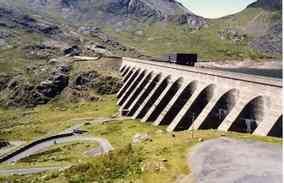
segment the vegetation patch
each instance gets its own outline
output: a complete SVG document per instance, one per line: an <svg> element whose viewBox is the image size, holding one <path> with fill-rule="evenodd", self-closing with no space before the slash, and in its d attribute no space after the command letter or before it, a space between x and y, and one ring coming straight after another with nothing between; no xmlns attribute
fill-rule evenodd
<svg viewBox="0 0 284 183"><path fill-rule="evenodd" d="M19 163L23 163L21 164L28 163L32 164L39 163L50 163L52 166L52 163L59 163L59 162L64 164L71 163L77 163L91 157L86 154L87 151L97 147L97 143L93 142L70 142L68 143L61 144L59 145L55 145L50 148L46 151L30 156L19 161Z"/></svg>
<svg viewBox="0 0 284 183"><path fill-rule="evenodd" d="M43 106L39 106L31 109L22 109L24 108L10 109L0 108L0 139L13 140L21 140L28 141L39 138L45 135L55 134L78 123L83 123L90 119L94 120L97 118L110 118L113 114L117 113L117 108L115 104L115 100L116 100L114 96L103 96L100 101L92 102L86 102L72 103L60 100L60 99L54 101L48 104Z"/></svg>

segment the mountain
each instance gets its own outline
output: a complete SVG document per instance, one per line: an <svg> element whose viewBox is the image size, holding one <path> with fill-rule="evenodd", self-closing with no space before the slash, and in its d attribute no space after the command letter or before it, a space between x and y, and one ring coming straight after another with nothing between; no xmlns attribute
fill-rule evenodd
<svg viewBox="0 0 284 183"><path fill-rule="evenodd" d="M168 22L174 22L178 24L188 24L194 27L200 27L206 23L204 19L195 15L179 3L174 0L131 0L16 0L14 4L21 5L39 12L43 12L53 16L62 17L68 21L76 24L83 23L83 24L90 23L102 26L102 24L112 25L112 27L119 27L131 24L150 22L150 23L163 21Z"/></svg>
<svg viewBox="0 0 284 183"><path fill-rule="evenodd" d="M142 54L132 54L127 56L140 55L148 55L157 57L166 53L175 52L194 52L198 53L201 60L235 60L252 59L281 58L282 52L282 17L281 0L260 0L250 5L243 11L237 14L218 19L206 19L196 15L175 0L61 0L0 0L1 7L9 11L20 12L28 17L32 17L32 19L27 18L15 17L14 18L21 29L28 31L32 28L41 36L51 39L50 35L40 33L44 27L32 27L28 24L35 24L48 26L48 30L55 33L51 38L60 37L62 42L67 42L74 40L68 45L78 44L82 46L90 39L99 39L99 44L105 47L111 45L109 49L114 50L115 45L120 45L117 50L137 50ZM0 44L4 45L4 40L8 38L1 38ZM9 14L3 13L2 19ZM130 52L125 52L121 55L126 55ZM6 34L2 33L2 37L7 36Z"/></svg>
<svg viewBox="0 0 284 183"><path fill-rule="evenodd" d="M91 81L96 74L89 70L90 64L84 67L76 65L73 56L91 56L97 58L105 58L105 56L122 56L143 58L156 57L169 53L178 52L189 52L198 53L200 60L220 61L227 60L245 60L282 59L282 16L281 1L260 0L252 4L240 13L218 19L206 19L195 15L174 0L31 0L0 0L0 104L16 106L34 106L48 102L67 90L80 96L85 96L81 88L72 85L74 77L79 71L79 78L86 78ZM119 79L112 78L113 83L117 86ZM110 83L106 82L102 87L108 89Z"/></svg>
<svg viewBox="0 0 284 183"><path fill-rule="evenodd" d="M189 26L170 24L156 23L149 25L137 25L124 31L120 31L108 29L109 32L121 41L136 48L140 48L145 54L157 56L172 52L193 52L198 53L201 60L212 60L216 61L225 60L239 60L248 59L253 60L274 58L281 59L282 55L282 15L281 0L260 0L248 6L245 10L236 14L217 19L204 19L207 23L198 29L193 29Z"/></svg>
<svg viewBox="0 0 284 183"><path fill-rule="evenodd" d="M282 55L282 0L259 0L250 5L243 11L237 14L224 18L224 23L231 22L231 26L235 31L240 33L249 37L248 45L252 48L262 53L270 55ZM236 22L240 22L240 25L236 24Z"/></svg>
<svg viewBox="0 0 284 183"><path fill-rule="evenodd" d="M280 0L259 0L255 2L248 6L249 7L258 8L262 8L268 10L281 10L282 8L282 1Z"/></svg>

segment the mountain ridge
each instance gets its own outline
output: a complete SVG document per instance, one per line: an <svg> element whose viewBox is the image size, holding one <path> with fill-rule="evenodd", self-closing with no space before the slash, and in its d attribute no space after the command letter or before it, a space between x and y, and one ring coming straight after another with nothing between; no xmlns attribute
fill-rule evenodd
<svg viewBox="0 0 284 183"><path fill-rule="evenodd" d="M0 0L0 4L13 10L21 12L30 16L32 18L18 17L16 22L25 30L29 31L32 25L50 25L47 30L58 27L59 31L64 30L64 34L58 32L53 35L55 37L61 35L65 36L66 41L72 36L77 40L87 38L92 34L98 35L105 40L104 46L106 45L110 36L127 46L142 51L144 55L157 56L165 53L174 52L194 52L199 53L202 59L230 59L261 58L279 56L282 51L282 30L281 26L282 10L278 7L283 3L279 0L273 0L273 3L267 0L260 0L250 5L242 12L215 20L206 19L198 16L189 11L180 3L174 0L160 0L156 1L146 0L82 0L13 0ZM3 45L3 38L0 42ZM81 33L88 32L87 35ZM98 28L101 32L97 32ZM52 36L48 34L45 36Z"/></svg>
<svg viewBox="0 0 284 183"><path fill-rule="evenodd" d="M82 1L78 0L27 0L29 1L21 0L15 0L24 6L40 12L49 13L54 13L58 16L62 17L66 20L74 23L82 22L87 23L91 23L99 25L106 24L115 26L139 23L144 23L146 22L151 23L163 21L166 22L173 22L177 24L187 24L193 27L199 28L206 24L206 20L203 18L196 15L191 12L180 3L174 0L159 0L155 1L147 0L110 0L102 1L86 0Z"/></svg>

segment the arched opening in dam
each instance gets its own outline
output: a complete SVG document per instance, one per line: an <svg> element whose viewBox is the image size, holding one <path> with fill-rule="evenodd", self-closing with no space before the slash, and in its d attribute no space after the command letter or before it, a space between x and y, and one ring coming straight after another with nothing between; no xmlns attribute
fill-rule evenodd
<svg viewBox="0 0 284 183"><path fill-rule="evenodd" d="M139 113L137 117L138 118L143 118L149 110L151 107L153 105L160 95L168 85L169 85L171 76L167 76L161 83L154 92L152 96L150 98L146 103L142 110Z"/></svg>
<svg viewBox="0 0 284 183"><path fill-rule="evenodd" d="M276 137L281 138L282 138L282 137L283 130L282 132L283 127L282 124L283 116L281 115L273 126L269 133L268 132L268 136Z"/></svg>
<svg viewBox="0 0 284 183"><path fill-rule="evenodd" d="M127 72L126 73L125 77L123 79L123 83L125 83L129 78L132 74L134 69L135 68L129 68Z"/></svg>
<svg viewBox="0 0 284 183"><path fill-rule="evenodd" d="M167 125L171 123L174 119L180 110L181 110L192 95L196 89L197 87L197 81L192 81L194 82L189 83L178 98L170 109L162 120L160 124L161 125Z"/></svg>
<svg viewBox="0 0 284 183"><path fill-rule="evenodd" d="M138 72L135 77L134 80L129 87L130 88L126 90L125 95L124 93L121 99L118 104L120 105L124 104L124 103L129 96L133 91L137 85L138 85L141 80L145 75L146 71L144 70L140 73L139 69Z"/></svg>
<svg viewBox="0 0 284 183"><path fill-rule="evenodd" d="M128 67L126 66L124 70L122 72L122 77L124 78L128 71L129 71L130 67Z"/></svg>
<svg viewBox="0 0 284 183"><path fill-rule="evenodd" d="M138 74L140 70L139 68L138 70L134 70L130 72L131 74L129 77L129 78L126 82L122 88L122 89L118 95L118 96L116 97L121 98L123 94L124 94L131 84L135 78Z"/></svg>
<svg viewBox="0 0 284 183"><path fill-rule="evenodd" d="M147 74L146 78L145 78L133 94L129 100L128 100L123 108L124 109L128 109L130 106L142 91L143 89L146 85L151 79L153 76L153 72L152 72L148 74Z"/></svg>
<svg viewBox="0 0 284 183"><path fill-rule="evenodd" d="M196 118L197 118L204 108L209 102L212 98L213 97L216 86L217 85L212 84L208 86L203 90L192 104L188 111L186 113L181 120L177 126L176 125L175 131L180 131L189 129L192 124Z"/></svg>
<svg viewBox="0 0 284 183"><path fill-rule="evenodd" d="M120 68L120 73L123 73L127 67L125 64L124 66L122 66L121 70Z"/></svg>
<svg viewBox="0 0 284 183"><path fill-rule="evenodd" d="M132 116L138 109L143 103L145 99L148 95L154 88L161 79L161 74L157 74L152 81L149 82L151 82L143 93L138 100L130 110L128 114L128 116Z"/></svg>
<svg viewBox="0 0 284 183"><path fill-rule="evenodd" d="M175 81L166 94L162 99L160 102L155 108L151 115L149 116L148 121L152 121L156 120L161 113L171 100L175 95L181 86L183 81L183 78L180 78Z"/></svg>
<svg viewBox="0 0 284 183"><path fill-rule="evenodd" d="M234 122L230 128L229 131L244 132L249 133L253 133L254 131L257 127L263 120L264 114L264 98L261 96L259 96L250 101L244 108L241 112L238 117Z"/></svg>
<svg viewBox="0 0 284 183"><path fill-rule="evenodd" d="M205 119L203 123L201 124L200 129L217 129L226 117L231 111L235 105L239 91L235 89L232 89L224 94L218 101L207 117Z"/></svg>

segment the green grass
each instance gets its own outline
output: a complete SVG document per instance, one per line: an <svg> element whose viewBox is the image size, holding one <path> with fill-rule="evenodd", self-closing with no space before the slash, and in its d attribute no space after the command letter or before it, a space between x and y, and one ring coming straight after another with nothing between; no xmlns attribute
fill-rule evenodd
<svg viewBox="0 0 284 183"><path fill-rule="evenodd" d="M89 135L97 136L107 138L114 147L114 151L108 155L97 157L79 158L80 162L74 165L70 168L64 171L44 173L35 175L2 177L2 180L17 180L21 182L27 181L64 183L71 182L143 182L167 183L174 182L180 176L187 175L191 171L186 162L186 158L190 148L199 143L200 138L207 140L222 137L224 133L213 130L194 131L194 139L189 131L175 133L175 137L165 131L164 127L154 127L150 124L146 123L142 123L134 120L126 120L118 122L110 122L103 124L94 124L86 125L83 129L89 130ZM247 134L228 132L224 134L226 137L244 140L254 140L280 144L282 143L281 139L266 137L254 136ZM133 137L136 133L148 133L151 137L153 141L148 141L135 145L130 145ZM35 162L40 162L47 158L49 162L57 162L62 160L59 157L58 161L50 161L49 158L54 156L52 149L41 156L36 155L31 158ZM76 154L77 149L75 148L68 151ZM25 166L24 161L19 164ZM36 165L37 163L32 164Z"/></svg>
<svg viewBox="0 0 284 183"><path fill-rule="evenodd" d="M265 25L269 25L275 18L280 17L275 15L275 13L268 12L257 8L250 8L232 17L208 21L208 26L198 30L194 30L187 26L181 26L159 23L150 25L138 26L130 28L126 31L119 32L115 32L110 28L105 28L105 31L112 35L121 42L132 47L136 48L144 54L158 57L167 53L182 52L189 52L198 53L201 60L219 61L226 60L241 60L248 59L257 60L271 57L272 56L259 53L248 46L248 41L254 38L256 34L253 32L260 31L255 28L252 32L249 27L253 25L261 26L260 30L265 29ZM223 31L228 28L233 29L247 35L249 39L236 43L230 40L221 40L218 35L218 32ZM135 35L136 30L141 30L145 33L142 35Z"/></svg>
<svg viewBox="0 0 284 183"><path fill-rule="evenodd" d="M24 72L26 67L32 64L32 65L36 67L38 65L45 63L45 61L43 60L37 60L27 59L22 48L29 45L37 44L41 43L44 39L41 35L34 33L27 32L23 30L19 29L4 29L5 30L9 31L12 35L8 42L10 47L6 48L0 48L0 72L7 73L18 73L27 74ZM0 29L3 29L1 26Z"/></svg>
<svg viewBox="0 0 284 183"><path fill-rule="evenodd" d="M248 47L245 41L238 44L234 43L229 40L222 40L217 36L219 29L214 25L207 27L209 28L204 28L199 31L189 31L187 27L183 26L167 25L163 25L155 24L144 29L146 35L142 36L135 36L128 32L122 32L117 34L116 38L130 46L136 48L141 51L145 54L157 57L167 53L180 52L187 52L198 53L201 60L241 60L247 58L258 57L264 57Z"/></svg>
<svg viewBox="0 0 284 183"><path fill-rule="evenodd" d="M63 164L73 163L74 164L79 163L82 161L86 161L89 156L85 153L89 150L97 147L97 143L95 142L89 143L83 142L77 141L79 142L74 141L76 142L70 142L53 146L47 151L37 154L31 156L23 159L18 162L21 163L27 163L31 164L40 163L49 163L51 164L59 162Z"/></svg>
<svg viewBox="0 0 284 183"><path fill-rule="evenodd" d="M214 130L195 131L193 139L191 132L187 131L175 133L175 137L165 131L165 126L155 127L148 123L144 123L134 120L111 121L104 124L92 123L95 119L110 117L117 112L116 99L112 96L105 96L102 101L91 103L69 104L56 101L45 106L41 106L32 110L22 109L13 110L9 109L0 109L1 129L6 128L1 134L0 138L11 140L30 140L50 134L54 134L76 124L86 124L81 128L89 131L88 135L107 138L114 147L114 151L107 155L99 157L90 157L83 155L84 152L93 147L85 143L77 143L58 145L52 147L47 151L37 155L34 155L19 162L14 165L2 164L0 168L36 167L55 166L71 166L71 168L59 171L54 171L32 175L0 177L0 181L23 182L50 182L54 183L81 182L124 182L167 183L174 182L178 177L189 174L191 171L186 162L186 158L190 148L199 143L199 139L207 140L221 137L225 133ZM283 140L275 138L255 136L247 134L228 132L224 136L231 138L246 140L254 140L272 143L281 144ZM136 133L148 133L153 140L134 145L131 145L133 137ZM13 125L4 127L10 123Z"/></svg>
<svg viewBox="0 0 284 183"><path fill-rule="evenodd" d="M101 117L110 117L118 111L115 105L115 96L104 96L101 101L93 102L87 102L74 104L70 103L66 103L58 101L51 102L49 105L39 106L33 109L18 109L12 110L0 108L0 124L1 130L0 135L0 139L15 140L27 140L27 141L41 137L45 135L51 134L55 134L61 131L78 123L78 121L83 123L88 117L93 119Z"/></svg>

